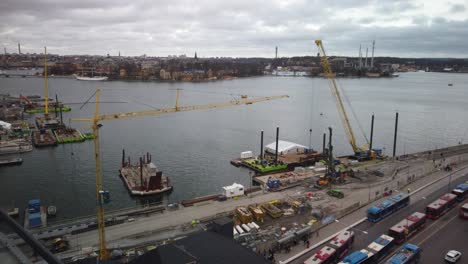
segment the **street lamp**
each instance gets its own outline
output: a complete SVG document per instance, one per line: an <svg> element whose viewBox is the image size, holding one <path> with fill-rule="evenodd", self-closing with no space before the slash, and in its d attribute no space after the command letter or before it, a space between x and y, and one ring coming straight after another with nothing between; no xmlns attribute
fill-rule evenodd
<svg viewBox="0 0 468 264"><path fill-rule="evenodd" d="M371 200L371 185L372 184L368 183L368 200L369 204Z"/></svg>
<svg viewBox="0 0 468 264"><path fill-rule="evenodd" d="M450 192L451 186L452 176L452 172L450 172L449 176L448 191L449 192Z"/></svg>
<svg viewBox="0 0 468 264"><path fill-rule="evenodd" d="M252 184L253 178L252 180L253 172L251 171L249 171L250 181L250 185L249 196L251 199L252 195L251 195L252 193Z"/></svg>

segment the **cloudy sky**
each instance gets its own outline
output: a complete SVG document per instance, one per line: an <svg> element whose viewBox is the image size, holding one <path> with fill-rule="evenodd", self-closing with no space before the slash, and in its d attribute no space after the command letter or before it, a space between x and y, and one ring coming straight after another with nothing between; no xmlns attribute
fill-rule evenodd
<svg viewBox="0 0 468 264"><path fill-rule="evenodd" d="M17 52L17 42L22 42L22 52L41 52L46 45L49 52L59 54L104 54L140 55L165 56L173 54L186 54L193 57L195 50L199 56L274 57L274 46L279 46L279 56L314 55L318 52L312 40L322 38L329 54L357 56L360 44L370 52L372 39L376 41L376 56L437 57L457 57L468 58L468 0L407 0L324 0L320 1L290 0L225 0L221 1L209 0L77 0L0 0L0 43L10 52Z"/></svg>

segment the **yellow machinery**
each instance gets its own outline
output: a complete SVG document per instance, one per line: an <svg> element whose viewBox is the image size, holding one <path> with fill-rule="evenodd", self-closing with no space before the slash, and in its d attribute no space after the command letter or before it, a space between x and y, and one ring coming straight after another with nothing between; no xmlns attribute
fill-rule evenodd
<svg viewBox="0 0 468 264"><path fill-rule="evenodd" d="M201 110L223 108L232 106L249 105L254 103L290 97L286 95L266 97L260 97L252 99L237 100L227 102L188 106L179 106L178 102L179 96L179 89L177 89L177 94L175 107L153 110L107 114L99 115L99 102L100 90L98 89L95 94L96 97L95 110L93 118L74 118L73 121L91 122L94 136L94 156L96 164L96 195L98 207L97 216L99 239L99 260L105 260L109 258L109 252L106 244L105 229L104 204L109 198L109 193L102 188L102 173L100 151L100 146L99 129L102 125L99 121L149 116L196 110Z"/></svg>
<svg viewBox="0 0 468 264"><path fill-rule="evenodd" d="M44 77L45 101L45 115L47 118L48 112L48 107L49 103L48 102L49 98L48 97L48 86L47 69L47 50L45 46L44 49Z"/></svg>
<svg viewBox="0 0 468 264"><path fill-rule="evenodd" d="M375 152L367 149L358 147L356 141L349 119L344 107L344 106L336 81L334 77L335 75L333 72L321 40L315 40L315 44L316 44L319 50L320 56L320 61L323 69L324 75L329 81L331 91L335 98L339 114L349 142L355 152L355 156L358 160L362 160L376 157L375 156Z"/></svg>

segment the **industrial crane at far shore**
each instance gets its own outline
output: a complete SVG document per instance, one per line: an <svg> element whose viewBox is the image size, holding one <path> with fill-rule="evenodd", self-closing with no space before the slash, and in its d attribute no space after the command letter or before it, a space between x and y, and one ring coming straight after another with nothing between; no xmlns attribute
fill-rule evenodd
<svg viewBox="0 0 468 264"><path fill-rule="evenodd" d="M339 114L341 120L349 142L354 152L354 158L361 160L374 159L377 155L381 155L381 150L377 149L362 148L357 145L353 130L347 114L345 110L343 102L336 82L335 77L330 64L321 40L315 40L315 44L316 44L319 50L320 58L320 62L323 69L324 75L329 81L330 88L336 102Z"/></svg>
<svg viewBox="0 0 468 264"><path fill-rule="evenodd" d="M88 122L92 123L92 127L94 136L94 153L96 172L96 187L97 209L97 216L99 240L99 259L103 261L109 259L109 250L107 247L105 232L105 221L104 204L107 204L110 200L109 192L103 189L102 182L102 173L100 149L100 143L99 128L103 127L100 121L149 116L173 113L186 111L224 108L232 106L248 105L260 102L285 98L290 97L286 95L263 97L257 97L249 100L246 95L243 95L240 100L231 101L219 103L214 103L202 105L184 106L179 106L178 100L179 96L179 89L177 89L177 93L175 107L161 109L142 111L118 113L99 115L99 100L100 90L98 89L95 94L96 97L95 110L93 118L75 118L70 120Z"/></svg>

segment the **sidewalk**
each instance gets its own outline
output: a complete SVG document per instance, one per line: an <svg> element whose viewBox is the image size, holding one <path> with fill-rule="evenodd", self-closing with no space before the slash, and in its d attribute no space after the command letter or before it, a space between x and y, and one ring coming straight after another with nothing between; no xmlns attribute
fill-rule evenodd
<svg viewBox="0 0 468 264"><path fill-rule="evenodd" d="M312 234L310 240L311 248L306 249L302 242L297 244L299 245L292 247L290 253L284 253L284 251L278 252L274 255L278 263L289 263L294 261L295 259L307 254L315 248L319 247L332 238L340 231L347 229L360 223L366 221L366 212L368 207L372 204L378 204L389 197L382 197L369 204L361 194L361 208L339 219L339 223L333 222L323 227L319 230L318 235ZM462 177L468 172L468 162L456 166L453 171L449 172L438 170L424 177L418 179L406 186L402 186L401 191L406 191L407 187L413 190L411 194L413 201L418 200L430 193L428 189L433 186L437 188L447 184L448 182L449 175L452 174L452 180Z"/></svg>

